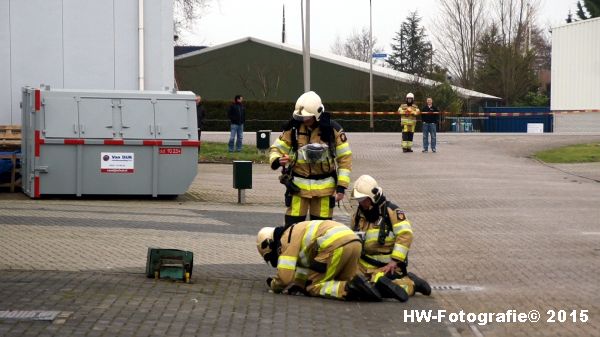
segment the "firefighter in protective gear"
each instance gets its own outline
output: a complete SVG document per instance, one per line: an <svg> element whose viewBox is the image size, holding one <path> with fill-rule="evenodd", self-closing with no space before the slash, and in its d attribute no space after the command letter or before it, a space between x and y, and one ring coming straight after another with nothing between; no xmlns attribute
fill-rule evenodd
<svg viewBox="0 0 600 337"><path fill-rule="evenodd" d="M263 259L277 269L277 275L266 280L270 289L277 293L293 293L298 290L308 295L329 298L352 300L356 299L372 301L381 301L381 295L368 281L363 275L357 275L358 262L361 252L361 242L354 232L344 225L330 220L311 220L297 223L288 227L266 227L260 230L257 237L257 248Z"/></svg>
<svg viewBox="0 0 600 337"><path fill-rule="evenodd" d="M405 103L400 105L398 111L401 115L402 137L402 146L403 152L413 152L412 148L413 140L414 133L417 121L416 118L420 113L418 106L414 104L414 94L409 92L406 96Z"/></svg>
<svg viewBox="0 0 600 337"><path fill-rule="evenodd" d="M428 283L414 274L406 271L408 254L413 238L412 226L403 212L394 204L386 200L382 189L377 183L375 179L368 175L363 175L356 180L352 192L352 198L358 200L359 206L351 219L351 228L362 235L363 241L363 251L359 263L361 272L377 285L379 278L384 277L392 279L394 283L402 287L411 297L416 291L426 295L430 295L431 289Z"/></svg>
<svg viewBox="0 0 600 337"><path fill-rule="evenodd" d="M285 219L286 226L306 220L306 214L310 213L310 220L318 220L331 219L335 203L343 199L345 191L349 186L352 161L352 153L344 131L340 125L330 119L330 115L326 112L319 96L311 91L300 96L296 103L292 120L288 122L279 138L270 147L270 163L273 170L283 167L282 174L279 179L286 187L285 199L287 208Z"/></svg>

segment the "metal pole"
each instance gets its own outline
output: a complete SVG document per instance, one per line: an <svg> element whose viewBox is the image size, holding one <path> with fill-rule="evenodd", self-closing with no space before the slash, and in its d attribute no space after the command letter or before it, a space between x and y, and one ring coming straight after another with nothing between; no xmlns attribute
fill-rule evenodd
<svg viewBox="0 0 600 337"><path fill-rule="evenodd" d="M303 56L304 60L304 91L306 92L310 91L311 86L310 83L310 0L306 0L306 19L304 39L304 52Z"/></svg>
<svg viewBox="0 0 600 337"><path fill-rule="evenodd" d="M303 65L303 80L304 78L304 73L306 66L304 55L305 55L305 37L304 18L304 0L301 0L301 29L302 45Z"/></svg>
<svg viewBox="0 0 600 337"><path fill-rule="evenodd" d="M369 86L370 114L370 125L371 131L374 131L373 105L373 48L372 25L372 0L369 0L370 12L370 53L369 57L370 61Z"/></svg>

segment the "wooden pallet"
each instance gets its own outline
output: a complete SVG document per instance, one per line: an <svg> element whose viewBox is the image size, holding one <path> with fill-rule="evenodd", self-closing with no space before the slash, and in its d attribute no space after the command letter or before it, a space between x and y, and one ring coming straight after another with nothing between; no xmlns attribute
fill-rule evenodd
<svg viewBox="0 0 600 337"><path fill-rule="evenodd" d="M21 125L0 125L0 151L13 151L21 148ZM10 182L0 184L0 187L9 187L10 192L14 192L16 188L21 185L21 179L17 178L17 174L20 170L16 166L17 161L20 157L20 155L14 154L0 154L0 159L8 159L12 161L12 169Z"/></svg>
<svg viewBox="0 0 600 337"><path fill-rule="evenodd" d="M13 147L21 145L21 125L0 125L0 147Z"/></svg>

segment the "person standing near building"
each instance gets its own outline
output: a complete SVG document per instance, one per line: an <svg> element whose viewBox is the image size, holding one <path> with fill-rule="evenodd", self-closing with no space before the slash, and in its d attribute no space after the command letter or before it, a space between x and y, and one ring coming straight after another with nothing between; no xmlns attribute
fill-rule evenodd
<svg viewBox="0 0 600 337"><path fill-rule="evenodd" d="M230 138L228 144L229 152L234 152L234 148L236 152L241 152L242 148L243 134L245 120L245 116L246 112L243 103L243 97L240 95L236 95L234 99L234 103L230 106L228 112L228 116L230 120ZM234 145L234 140L235 142L235 148Z"/></svg>
<svg viewBox="0 0 600 337"><path fill-rule="evenodd" d="M202 139L201 138L201 132L204 126L204 120L206 116L206 110L203 104L202 103L202 97L198 95L197 94L195 98L196 106L197 120L197 124L198 140Z"/></svg>
<svg viewBox="0 0 600 337"><path fill-rule="evenodd" d="M406 96L405 103L400 106L398 110L401 116L402 134L402 146L403 152L413 152L412 147L413 141L413 137L416 124L416 116L418 116L420 112L418 107L414 103L414 94L409 92Z"/></svg>
<svg viewBox="0 0 600 337"><path fill-rule="evenodd" d="M433 106L433 102L430 96L426 101L427 104L421 109L422 121L423 143L423 151L424 153L428 152L429 144L429 135L431 135L431 146L432 152L436 153L436 124L439 120L439 111L437 107Z"/></svg>
<svg viewBox="0 0 600 337"><path fill-rule="evenodd" d="M330 114L326 112L319 96L314 92L310 91L305 93L298 98L291 120L284 128L283 132L270 148L270 163L273 170L283 167L283 173L280 177L280 182L286 185L285 202L287 209L285 217L286 227L305 220L308 212L311 220L318 220L331 219L335 202L341 201L344 197L344 193L350 182L350 175L352 164L352 152L345 133L341 126L330 118Z"/></svg>

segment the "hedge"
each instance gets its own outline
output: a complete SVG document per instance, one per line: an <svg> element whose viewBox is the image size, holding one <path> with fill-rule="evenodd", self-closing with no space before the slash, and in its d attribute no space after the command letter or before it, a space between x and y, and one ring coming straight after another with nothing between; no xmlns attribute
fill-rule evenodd
<svg viewBox="0 0 600 337"><path fill-rule="evenodd" d="M246 110L246 116L245 131L271 130L278 132L282 130L282 125L290 119L294 108L295 102L266 102L251 101L245 102ZM204 124L204 131L229 131L229 121L227 115L227 111L232 102L226 101L204 102L207 114ZM347 132L370 132L370 115L333 115L333 119L337 121ZM374 115L374 128L376 132L401 132L400 118L396 115ZM369 111L369 102L332 102L325 105L327 111L339 111L362 112ZM374 102L374 111L397 111L400 103L388 103ZM418 123L416 132L420 131L421 123Z"/></svg>

